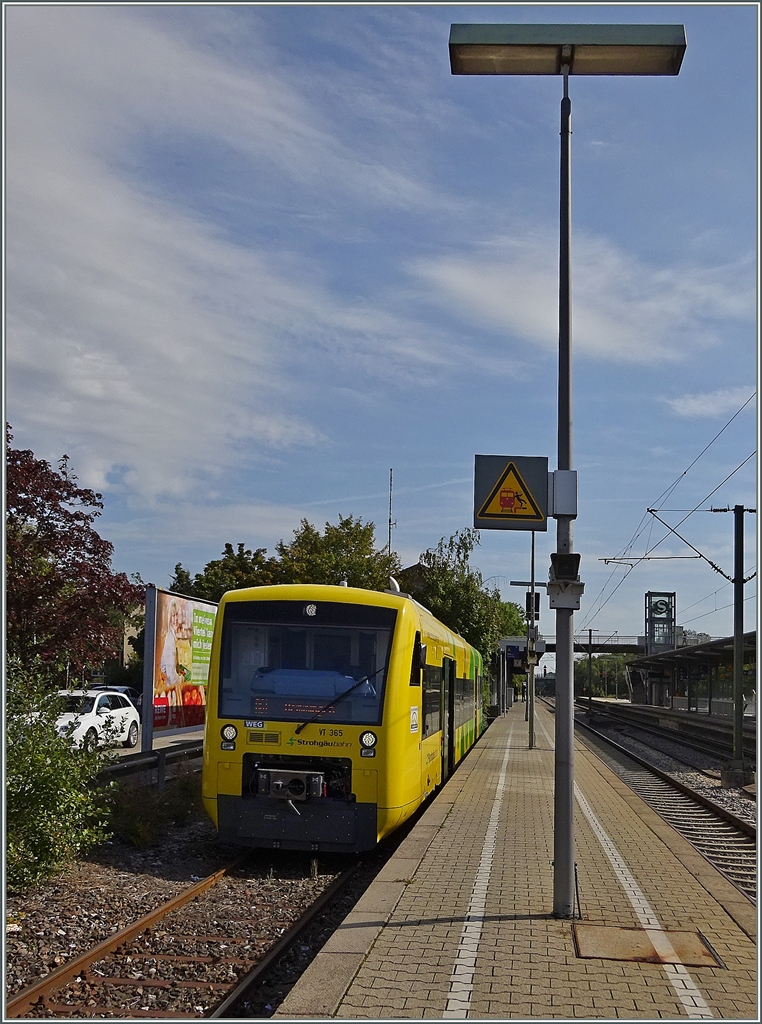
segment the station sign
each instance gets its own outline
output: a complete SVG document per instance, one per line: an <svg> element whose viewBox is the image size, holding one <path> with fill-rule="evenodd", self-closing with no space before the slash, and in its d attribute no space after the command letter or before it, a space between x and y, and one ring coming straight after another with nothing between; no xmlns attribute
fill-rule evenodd
<svg viewBox="0 0 762 1024"><path fill-rule="evenodd" d="M474 527L478 529L494 529L535 531L542 532L547 531L548 492L548 458L542 457L476 455L474 481Z"/></svg>

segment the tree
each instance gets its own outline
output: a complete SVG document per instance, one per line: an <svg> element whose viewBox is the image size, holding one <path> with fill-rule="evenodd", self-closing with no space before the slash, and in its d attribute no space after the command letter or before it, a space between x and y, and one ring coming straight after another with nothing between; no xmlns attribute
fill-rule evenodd
<svg viewBox="0 0 762 1024"><path fill-rule="evenodd" d="M125 620L144 599L144 587L111 570L113 545L99 536L92 526L103 507L102 494L78 487L66 454L60 459L57 472L46 460L36 459L31 451L13 449L11 427L6 423L6 586L8 654L27 666L38 661L61 669L68 664L75 670L101 663L121 651Z"/></svg>
<svg viewBox="0 0 762 1024"><path fill-rule="evenodd" d="M633 660L632 656L616 654L593 655L591 659L586 653L583 657L578 657L574 664L575 694L589 696L589 682L592 682L592 696L614 695L618 692L623 696L628 695L625 666Z"/></svg>
<svg viewBox="0 0 762 1024"><path fill-rule="evenodd" d="M176 592L218 602L226 591L264 585L274 582L273 559L266 559L266 548L259 548L254 551L244 547L244 543L239 543L235 552L231 543L226 543L221 558L208 562L203 571L192 578L179 562L175 567L174 575L170 589Z"/></svg>
<svg viewBox="0 0 762 1024"><path fill-rule="evenodd" d="M226 544L221 558L208 562L203 571L192 576L179 562L175 567L171 589L177 592L218 602L227 590L281 583L341 584L345 580L349 586L378 590L387 589L389 577L400 569L399 556L375 548L375 525L350 516L340 517L337 526L326 522L323 534L304 518L289 543L282 540L276 545L277 556L266 557L266 548L252 550L239 543L235 552L231 543Z"/></svg>
<svg viewBox="0 0 762 1024"><path fill-rule="evenodd" d="M711 641L711 636L704 632L699 632L689 629L683 629L683 644L686 646L707 643Z"/></svg>
<svg viewBox="0 0 762 1024"><path fill-rule="evenodd" d="M518 605L500 600L499 590L485 587L480 571L470 565L470 557L479 542L478 530L463 529L446 540L442 538L436 547L422 553L418 565L402 573L402 580L409 592L445 624L479 650L487 663L500 638L507 635L517 635L526 632L524 613Z"/></svg>
<svg viewBox="0 0 762 1024"><path fill-rule="evenodd" d="M339 584L345 580L349 586L384 591L389 585L389 576L400 570L400 562L397 554L375 549L375 523L363 523L361 518L339 516L339 523L334 526L326 522L323 535L305 519L301 520L300 528L294 531L293 540L287 544L281 540L276 546L278 557L276 565L277 581L283 583Z"/></svg>

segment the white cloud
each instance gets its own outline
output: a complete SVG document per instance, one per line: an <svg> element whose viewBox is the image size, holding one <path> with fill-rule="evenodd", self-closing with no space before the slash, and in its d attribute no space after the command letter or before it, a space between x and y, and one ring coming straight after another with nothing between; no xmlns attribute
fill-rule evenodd
<svg viewBox="0 0 762 1024"><path fill-rule="evenodd" d="M375 380L415 381L455 362L457 351L429 328L373 304L336 297L308 262L231 240L211 221L155 194L137 171L144 142L192 134L206 145L236 147L249 161L269 161L282 175L386 205L428 204L438 201L423 186L385 165L358 159L333 134L315 105L275 74L224 61L209 50L171 36L140 17L111 7L9 8L8 12L7 109L7 359L10 419L26 442L63 437L84 484L104 491L122 484L146 501L185 496L198 487L199 472L211 477L240 462L243 445L251 462L259 450L321 444L324 432L299 411L312 389L345 376L356 386Z"/></svg>
<svg viewBox="0 0 762 1024"><path fill-rule="evenodd" d="M687 417L716 417L726 415L737 411L750 397L753 392L749 385L730 388L725 388L707 393L686 394L675 398L668 398L664 399L678 416Z"/></svg>
<svg viewBox="0 0 762 1024"><path fill-rule="evenodd" d="M50 430L75 422L83 435L100 439L100 454L81 464L80 475L92 485L105 489L110 463L131 465L128 481L147 494L187 490L189 464L212 466L226 461L223 451L230 442L249 437L274 446L316 442L320 433L276 400L286 386L271 357L278 330L309 319L308 294L271 274L261 258L219 239L211 227L133 191L94 160L58 149L56 162L30 160L10 179L7 223L8 369L12 382L11 408ZM55 195L55 210L46 207L51 195Z"/></svg>
<svg viewBox="0 0 762 1024"><path fill-rule="evenodd" d="M727 318L753 322L755 308L753 259L728 266L710 267L688 266L659 269L638 261L607 240L578 233L573 240L572 275L573 334L575 350L595 358L632 363L680 360L690 351L719 341L714 322ZM554 235L528 231L520 236L496 239L467 254L419 262L413 270L443 298L464 315L505 328L523 340L555 351L558 335L558 241Z"/></svg>
<svg viewBox="0 0 762 1024"><path fill-rule="evenodd" d="M28 108L38 130L42 118L46 134L59 136L119 160L136 160L126 144L140 142L143 132L165 140L197 140L225 146L292 180L345 198L348 189L364 202L407 209L425 207L443 209L452 204L440 192L379 157L378 147L362 154L362 139L356 135L345 143L331 113L334 108L325 83L316 87L318 68L307 77L282 73L274 53L253 37L247 62L223 59L210 45L183 39L183 22L179 20L171 34L138 8L64 6L8 9L7 75L12 92L20 91L11 108Z"/></svg>
<svg viewBox="0 0 762 1024"><path fill-rule="evenodd" d="M304 511L293 506L253 502L229 502L187 501L177 504L160 501L144 519L138 512L127 522L109 522L108 537L116 542L145 540L146 531L150 531L150 544L161 552L181 546L210 552L206 558L217 557L226 542L243 542L250 546L252 537L257 538L257 546L267 546L270 553L280 539L290 540L292 531L298 527ZM193 571L199 570L202 566L195 566ZM153 514L158 510L160 515Z"/></svg>

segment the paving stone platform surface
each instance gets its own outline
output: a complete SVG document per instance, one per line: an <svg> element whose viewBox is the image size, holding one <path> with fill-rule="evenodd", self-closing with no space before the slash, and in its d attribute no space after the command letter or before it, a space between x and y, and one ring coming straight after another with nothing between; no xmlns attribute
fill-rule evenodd
<svg viewBox="0 0 762 1024"><path fill-rule="evenodd" d="M553 861L554 718L541 703L537 705L535 746L530 749L523 704L517 704L493 723L275 1013L280 1019L646 1019L719 1018L758 1021L756 908L588 750L581 739L575 741L575 848L582 927L575 942L575 921L553 917ZM593 934L592 925L611 930Z"/></svg>

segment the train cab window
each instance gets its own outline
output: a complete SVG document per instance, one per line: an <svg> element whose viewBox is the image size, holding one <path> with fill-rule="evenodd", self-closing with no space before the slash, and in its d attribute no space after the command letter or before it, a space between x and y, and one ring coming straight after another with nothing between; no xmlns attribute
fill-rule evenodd
<svg viewBox="0 0 762 1024"><path fill-rule="evenodd" d="M380 724L385 685L396 613L394 609L330 602L271 601L267 602L232 602L226 606L223 627L219 710L220 716L301 721L320 711L323 722Z"/></svg>
<svg viewBox="0 0 762 1024"><path fill-rule="evenodd" d="M314 636L313 663L315 669L327 671L335 671L347 675L346 668L352 664L352 643L353 637L345 631L319 633Z"/></svg>
<svg viewBox="0 0 762 1024"><path fill-rule="evenodd" d="M306 645L307 637L306 630L292 628L275 633L272 637L273 646L279 648L272 653L284 668L298 668L304 663L306 656Z"/></svg>

